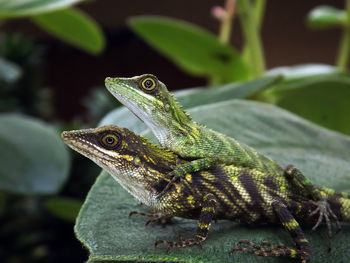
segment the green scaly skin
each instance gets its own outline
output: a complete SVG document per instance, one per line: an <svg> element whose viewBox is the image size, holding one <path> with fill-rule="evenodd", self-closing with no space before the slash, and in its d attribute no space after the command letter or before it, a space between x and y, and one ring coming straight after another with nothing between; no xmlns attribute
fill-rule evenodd
<svg viewBox="0 0 350 263"><path fill-rule="evenodd" d="M172 95L168 91L166 86L153 75L149 74L128 78L106 78L105 84L108 90L122 103L128 108L150 128L162 146L168 148L183 158L191 161L177 165L170 175L172 179L164 189L165 193L172 183L188 173L199 171L223 164L229 165L233 164L237 167L253 169L265 174L275 177L279 177L283 174L290 178L290 182L301 188L304 193L309 195L311 199L318 203L316 213L319 213L320 219L315 226L315 230L322 220L327 221L328 232L330 243L332 234L331 230L330 219L335 220L338 226L338 220L334 217L329 205L322 196L319 190L312 185L297 169L291 166L283 168L274 161L258 152L252 148L232 138L210 129L192 120L191 116L185 112ZM329 246L331 249L331 242Z"/></svg>
<svg viewBox="0 0 350 263"><path fill-rule="evenodd" d="M94 129L63 132L62 139L72 148L89 158L112 175L122 186L141 202L151 208L156 214L149 214L134 212L130 213L143 215L154 218L150 222L158 221L164 223L172 217L176 216L198 220L198 226L195 234L192 238L175 241L158 240L155 245L164 244L169 248L199 245L206 239L212 220L226 219L247 224L281 224L291 235L295 244L295 248L280 245L276 246L267 242L257 244L243 239L232 249L231 254L238 251L254 254L260 256L283 257L297 259L304 263L309 261L312 256L311 246L297 222L317 222L319 218L315 215L310 217L310 213L317 207L311 199L298 186L291 184L288 177L282 174L274 176L261 172L257 169L230 165L217 165L209 169L186 174L182 180L174 182L164 194L158 197L170 180L169 174L177 165L189 163L165 148L158 147L152 144L145 139L124 128L110 125ZM327 199L335 216L342 221L350 222L350 199L342 197L347 194L337 193L331 189L314 187Z"/></svg>

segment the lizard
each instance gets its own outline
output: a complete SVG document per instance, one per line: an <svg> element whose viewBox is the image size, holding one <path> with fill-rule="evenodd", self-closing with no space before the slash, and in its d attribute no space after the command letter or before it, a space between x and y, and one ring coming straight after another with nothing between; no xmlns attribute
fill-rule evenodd
<svg viewBox="0 0 350 263"><path fill-rule="evenodd" d="M280 224L291 234L296 247L290 247L283 245L274 245L268 242L257 244L247 240L240 240L230 252L232 254L238 251L266 257L284 257L298 260L304 263L308 262L312 256L312 249L298 222L318 222L317 215L310 215L317 205L296 185L290 184L287 177L283 175L272 176L253 168L231 165L220 164L207 169L186 174L183 180L174 182L162 196L158 197L171 179L168 175L177 165L188 162L170 150L153 144L143 137L137 135L127 129L112 125L107 125L98 128L63 132L61 137L70 147L93 161L106 171L132 195L142 203L151 208L156 214L150 214L131 212L130 216L135 213L155 218L151 222L157 221L161 222L174 216L198 220L196 233L190 238L175 241L157 240L155 246L163 244L168 248L181 248L202 244L206 239L212 220L226 219L245 224ZM350 222L350 194L334 192L334 190L315 186L328 201L336 217L345 222Z"/></svg>
<svg viewBox="0 0 350 263"><path fill-rule="evenodd" d="M282 174L289 178L290 183L300 186L308 193L311 199L318 203L315 210L319 215L320 221L313 227L314 231L318 226L322 219L327 222L328 232L330 243L332 234L329 219L333 213L329 205L318 189L314 187L311 183L298 169L291 165L284 168L271 159L252 148L230 137L208 128L194 121L188 113L179 104L171 93L167 89L166 85L157 79L157 77L151 74L144 74L144 75L127 78L115 78L107 77L105 80L105 85L109 92L123 104L149 127L158 140L161 146L168 148L183 158L191 161L177 165L171 173L172 179L164 189L164 194L173 182L184 177L185 174L198 171L212 167L219 164L233 164L237 166L244 167L257 170L263 173L278 177ZM338 226L338 220L335 216L333 218ZM329 246L331 249L331 242Z"/></svg>

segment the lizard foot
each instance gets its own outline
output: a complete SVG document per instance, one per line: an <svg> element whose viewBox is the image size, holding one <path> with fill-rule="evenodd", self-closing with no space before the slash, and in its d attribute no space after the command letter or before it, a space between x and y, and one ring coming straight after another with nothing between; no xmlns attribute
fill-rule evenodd
<svg viewBox="0 0 350 263"><path fill-rule="evenodd" d="M268 242L262 242L260 246L256 244L247 240L240 240L236 246L230 251L230 255L238 251L253 254L258 256L271 257L283 257L296 258L300 259L302 263L305 263L310 260L310 256L308 253L298 249L291 248L282 244L277 246L273 245Z"/></svg>
<svg viewBox="0 0 350 263"><path fill-rule="evenodd" d="M196 236L193 238L187 239L183 239L180 235L180 241L175 241L157 240L155 243L155 247L156 247L161 244L164 244L167 248L167 252L169 252L171 248L185 248L183 247L193 246L197 245L197 246L201 247L201 243L205 240L205 238L201 236Z"/></svg>
<svg viewBox="0 0 350 263"><path fill-rule="evenodd" d="M165 215L161 213L147 213L135 211L133 211L129 213L129 217L136 214L142 216L152 218L152 219L146 221L145 225L147 225L151 223L159 223L163 226L161 227L165 227L167 223L168 223L171 221L171 217Z"/></svg>
<svg viewBox="0 0 350 263"><path fill-rule="evenodd" d="M312 230L315 231L320 224L323 220L324 219L326 223L328 232L328 241L329 239L328 246L328 247L329 252L332 248L332 238L331 219L333 219L334 220L336 224L337 232L341 230L341 226L339 220L330 207L328 201L325 199L323 199L319 201L315 201L311 200L310 202L317 207L316 208L316 209L311 212L309 216L313 216L318 213L319 214L318 219Z"/></svg>

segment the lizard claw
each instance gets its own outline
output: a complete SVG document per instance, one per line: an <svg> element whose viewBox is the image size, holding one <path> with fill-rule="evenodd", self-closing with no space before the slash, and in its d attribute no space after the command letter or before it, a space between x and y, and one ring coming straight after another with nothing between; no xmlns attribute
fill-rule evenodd
<svg viewBox="0 0 350 263"><path fill-rule="evenodd" d="M323 220L324 219L327 226L328 233L328 238L329 242L328 247L329 252L332 248L332 238L331 219L333 219L334 220L337 228L337 232L341 231L341 226L337 216L335 214L332 210L327 200L325 199L321 199L323 200L315 201L311 200L310 202L317 207L311 212L309 216L311 217L317 214L319 214L316 224L313 226L312 230L315 231Z"/></svg>

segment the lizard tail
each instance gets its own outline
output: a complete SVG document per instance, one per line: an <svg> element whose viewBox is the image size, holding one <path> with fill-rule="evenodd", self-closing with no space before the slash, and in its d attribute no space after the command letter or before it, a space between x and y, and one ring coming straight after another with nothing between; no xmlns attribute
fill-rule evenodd
<svg viewBox="0 0 350 263"><path fill-rule="evenodd" d="M342 221L346 222L350 222L350 199L344 198L339 198L338 200L341 205L340 212L342 217Z"/></svg>
<svg viewBox="0 0 350 263"><path fill-rule="evenodd" d="M342 192L337 192L334 190L330 188L322 187L319 188L320 191L325 193L328 197L333 196L340 196L347 199L350 199L350 193Z"/></svg>

